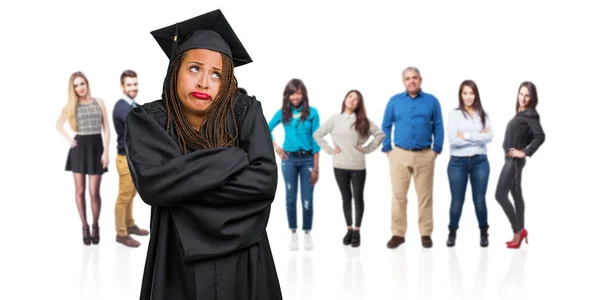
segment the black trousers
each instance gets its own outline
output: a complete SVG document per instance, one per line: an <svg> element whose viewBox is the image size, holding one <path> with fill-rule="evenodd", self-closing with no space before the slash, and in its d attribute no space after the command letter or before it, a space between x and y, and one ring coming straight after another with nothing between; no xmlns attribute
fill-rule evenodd
<svg viewBox="0 0 600 300"><path fill-rule="evenodd" d="M354 198L355 216L356 219L354 225L356 227L360 227L361 225L364 212L364 189L366 178L366 170L350 170L334 168L334 173L343 201L343 210L346 223L348 227L352 226L352 198Z"/></svg>
<svg viewBox="0 0 600 300"><path fill-rule="evenodd" d="M513 158L507 156L499 177L495 195L496 199L504 211L511 224L514 233L520 232L524 227L524 216L525 206L521 186L522 171L526 163L525 158ZM510 201L508 196L510 192L514 202L514 206Z"/></svg>

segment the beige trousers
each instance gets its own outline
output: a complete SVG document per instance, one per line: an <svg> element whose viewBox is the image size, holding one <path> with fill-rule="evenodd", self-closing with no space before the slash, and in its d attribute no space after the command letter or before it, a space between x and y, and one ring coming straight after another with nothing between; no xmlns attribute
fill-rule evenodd
<svg viewBox="0 0 600 300"><path fill-rule="evenodd" d="M392 235L404 237L407 229L407 194L409 189L411 178L414 174L414 183L418 199L418 219L419 229L421 236L431 236L433 229L433 186L434 170L436 154L432 149L427 149L419 151L410 151L402 149L398 147L393 147L389 158L390 164L390 173L392 188L392 223L391 227Z"/></svg>
<svg viewBox="0 0 600 300"><path fill-rule="evenodd" d="M119 236L124 236L128 235L127 231L127 227L133 227L135 224L132 211L133 207L133 200L136 194L136 190L131 177L128 166L126 156L122 155L117 155L116 160L116 165L119 176L119 192L115 207L115 224L118 237Z"/></svg>

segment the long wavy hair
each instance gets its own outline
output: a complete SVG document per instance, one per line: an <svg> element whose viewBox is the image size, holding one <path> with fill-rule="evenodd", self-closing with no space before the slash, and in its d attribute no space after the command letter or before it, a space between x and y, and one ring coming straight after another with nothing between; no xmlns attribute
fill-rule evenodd
<svg viewBox="0 0 600 300"><path fill-rule="evenodd" d="M357 90L351 90L345 96L341 106L341 113L345 112L345 106L346 98L352 93L356 93L358 103L356 108L354 112L356 116L356 120L354 124L354 128L361 137L366 137L369 135L370 125L366 112L366 108L365 108L363 95Z"/></svg>
<svg viewBox="0 0 600 300"><path fill-rule="evenodd" d="M529 108L536 109L538 102L538 98L537 89L535 85L531 82L529 81L525 81L520 84L517 94L517 98L516 102L515 113L518 114L519 112L519 108L520 106L518 96L522 87L526 87L528 90L530 97L530 99L526 107L527 108Z"/></svg>
<svg viewBox="0 0 600 300"><path fill-rule="evenodd" d="M174 131L177 136L178 144L182 153L186 153L191 150L205 149L221 147L228 147L233 146L238 133L238 125L234 119L234 134L230 133L227 127L228 115L233 113L233 103L237 90L237 80L234 74L234 68L233 63L230 58L225 55L221 54L223 67L221 87L215 99L208 108L200 126L200 133L195 129L184 115L182 103L178 96L177 87L178 73L183 60L187 54L186 51L175 58L172 63L166 79L163 90L163 98L167 112L167 132L172 124Z"/></svg>
<svg viewBox="0 0 600 300"><path fill-rule="evenodd" d="M91 91L88 80L84 73L80 71L75 71L77 72L72 73L69 79L68 93L67 112L67 119L70 126L73 131L76 132L78 131L77 118L76 114L77 110L77 107L79 103L79 97L75 91L74 82L75 78L81 77L85 81L87 88L87 95L91 95Z"/></svg>
<svg viewBox="0 0 600 300"><path fill-rule="evenodd" d="M299 89L302 93L302 101L301 103L302 109L300 118L303 122L309 116L310 112L309 99L307 94L307 90L303 82L299 79L291 79L286 85L284 89L283 95L282 106L282 123L286 123L290 121L292 117L292 112L291 105L289 99L290 95L294 94Z"/></svg>
<svg viewBox="0 0 600 300"><path fill-rule="evenodd" d="M474 109L479 116L482 122L484 129L486 125L486 113L482 106L479 92L476 83L472 80L464 80L459 87L458 96L459 105L458 109L460 109L465 117L467 113L465 105L461 95L465 87L470 87L473 91L475 98L473 104Z"/></svg>

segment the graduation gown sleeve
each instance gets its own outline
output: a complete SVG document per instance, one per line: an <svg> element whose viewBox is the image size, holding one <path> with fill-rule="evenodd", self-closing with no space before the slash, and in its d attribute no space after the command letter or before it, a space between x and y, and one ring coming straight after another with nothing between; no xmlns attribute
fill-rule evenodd
<svg viewBox="0 0 600 300"><path fill-rule="evenodd" d="M221 186L230 175L241 170L248 165L248 159L243 149L234 147L209 149L182 154L177 144L153 117L141 106L133 109L127 117L126 126L126 146L128 162L134 184L140 196L144 202L152 206L169 206L192 201L203 201L194 195Z"/></svg>
<svg viewBox="0 0 600 300"><path fill-rule="evenodd" d="M202 194L205 200L212 203L228 204L243 203L258 203L262 202L269 206L274 198L276 192L278 175L273 145L270 136L269 128L263 114L260 102L255 100L250 104L239 128L239 146L244 150L247 157L247 162L243 167L241 171L237 172L226 180L224 184L217 188L212 189Z"/></svg>
<svg viewBox="0 0 600 300"><path fill-rule="evenodd" d="M246 101L247 107L239 125L239 147L199 150L186 154L181 154L174 139L148 114L141 109L134 110L128 117L126 133L127 137L128 158L134 183L143 201L154 206L164 208L170 215L181 243L186 261L207 259L229 254L260 242L267 224L270 211L270 205L274 198L277 185L277 168L268 127L259 101L248 97L237 101Z"/></svg>
<svg viewBox="0 0 600 300"><path fill-rule="evenodd" d="M184 248L185 257L186 261L211 258L225 255L261 242L267 225L270 212L270 206L274 198L277 186L277 167L268 127L261 108L260 102L254 100L248 108L244 118L239 127L239 145L247 154L248 164L240 171L227 178L222 186L200 193L196 197L203 200L171 209L171 213Z"/></svg>

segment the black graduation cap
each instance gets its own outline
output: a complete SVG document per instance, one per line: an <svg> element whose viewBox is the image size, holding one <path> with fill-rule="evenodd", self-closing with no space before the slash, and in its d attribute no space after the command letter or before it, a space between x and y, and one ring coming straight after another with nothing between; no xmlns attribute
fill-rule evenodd
<svg viewBox="0 0 600 300"><path fill-rule="evenodd" d="M174 59L178 55L190 49L207 49L223 53L232 59L234 68L252 62L252 60L223 14L220 9L218 9L199 16L150 32L170 60Z"/></svg>

